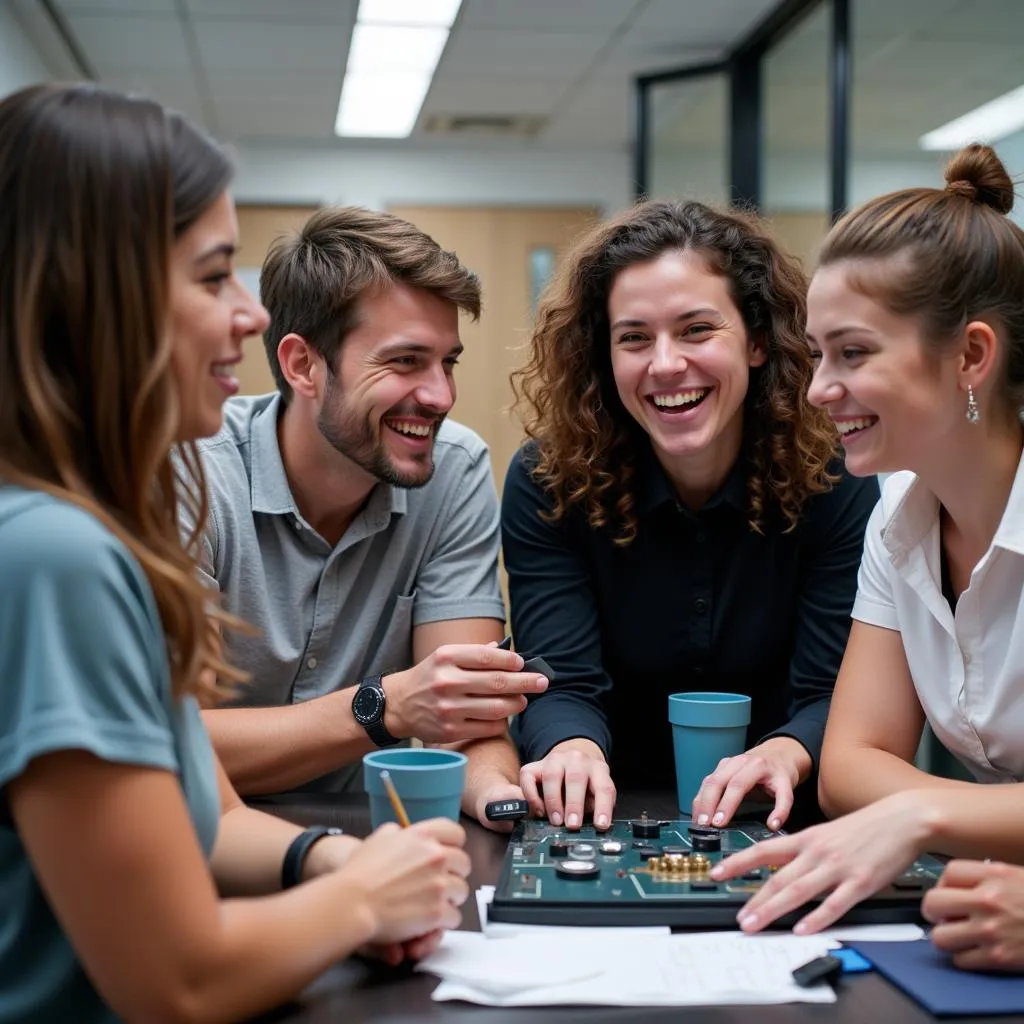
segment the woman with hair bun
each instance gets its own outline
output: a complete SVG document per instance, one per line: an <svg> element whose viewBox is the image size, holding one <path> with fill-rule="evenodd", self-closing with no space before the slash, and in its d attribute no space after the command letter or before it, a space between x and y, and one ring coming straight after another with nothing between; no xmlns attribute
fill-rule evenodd
<svg viewBox="0 0 1024 1024"><path fill-rule="evenodd" d="M752 697L749 750L719 763L688 808L700 824L725 825L747 794L768 795L770 828L788 820L797 788L814 775L832 689L846 641L865 524L878 496L877 484L843 473L833 425L805 398L813 367L805 340L805 279L796 262L782 253L755 218L691 202L646 202L589 232L568 256L539 309L527 365L515 378L531 440L512 460L503 496L503 540L515 640L520 653L543 656L555 671L555 681L521 714L522 786L534 809L555 824L578 829L589 806L598 829L610 824L618 784L632 789L673 788L674 772L667 695L681 691L728 691ZM804 819L818 813L812 784L801 792Z"/></svg>
<svg viewBox="0 0 1024 1024"><path fill-rule="evenodd" d="M809 291L808 341L817 364L808 398L832 417L842 435L848 470L859 476L892 472L868 527L851 632L826 729L819 783L821 806L837 821L766 843L729 859L719 877L731 877L762 864L785 864L743 910L741 926L754 931L819 894L831 893L797 928L817 931L897 876L922 851L1024 862L1024 532L1024 427L1024 233L1007 215L1013 204L1013 184L992 148L973 144L951 159L944 189L914 188L876 198L845 216L827 236ZM941 886L926 897L925 910L935 920L964 918L935 928L933 939L966 967L1005 966L1008 950L988 937L988 885L1010 869L993 864L949 867ZM935 778L912 764L926 722L974 776L974 782Z"/></svg>

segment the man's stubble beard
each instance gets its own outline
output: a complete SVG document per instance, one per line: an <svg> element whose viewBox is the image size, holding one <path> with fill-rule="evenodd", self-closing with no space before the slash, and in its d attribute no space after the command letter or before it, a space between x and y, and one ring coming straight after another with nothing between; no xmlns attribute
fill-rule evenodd
<svg viewBox="0 0 1024 1024"><path fill-rule="evenodd" d="M412 489L424 486L430 481L434 473L433 446L436 442L439 428L444 417L435 417L431 449L426 455L422 472L415 474L406 473L397 468L389 458L383 437L376 433L369 415L360 421L358 413L348 406L335 376L329 373L324 402L317 419L318 430L328 443L337 451L377 480L399 488ZM381 422L381 431L388 428Z"/></svg>

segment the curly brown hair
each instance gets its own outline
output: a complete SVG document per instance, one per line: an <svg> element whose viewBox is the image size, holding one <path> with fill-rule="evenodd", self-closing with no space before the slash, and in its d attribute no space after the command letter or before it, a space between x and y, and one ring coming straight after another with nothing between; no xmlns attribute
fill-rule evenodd
<svg viewBox="0 0 1024 1024"><path fill-rule="evenodd" d="M539 307L526 364L512 374L512 386L528 437L536 440L537 458L532 474L553 496L552 518L561 519L574 505L584 509L590 528L614 527L618 545L630 544L637 532L633 485L638 444L646 438L619 398L612 375L608 299L615 276L627 266L656 259L666 252L691 250L701 254L711 272L725 276L748 333L764 339L768 358L763 366L752 370L745 405L743 447L753 467L748 482L750 527L762 533L768 505L775 505L790 530L797 524L806 497L826 491L835 480L828 468L837 451L837 437L828 416L806 400L813 367L805 335L807 281L796 260L782 253L756 216L736 211L722 212L696 201L646 201L592 229L578 241L562 263Z"/></svg>

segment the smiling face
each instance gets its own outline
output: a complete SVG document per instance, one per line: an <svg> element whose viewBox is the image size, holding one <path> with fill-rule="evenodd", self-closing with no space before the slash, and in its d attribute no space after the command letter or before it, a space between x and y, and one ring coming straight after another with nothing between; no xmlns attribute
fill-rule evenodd
<svg viewBox="0 0 1024 1024"><path fill-rule="evenodd" d="M726 277L711 273L698 253L671 251L651 261L628 266L615 277L608 299L612 369L619 397L626 409L649 436L658 459L673 479L684 484L691 478L725 477L740 451L743 426L743 405L748 389L750 367L763 365L766 351L749 338Z"/></svg>
<svg viewBox="0 0 1024 1024"><path fill-rule="evenodd" d="M234 274L233 258L239 241L233 202L225 192L175 241L171 252L169 302L173 348L172 365L178 384L180 411L179 440L185 441L212 435L221 428L223 403L240 388L233 369L242 358L242 341L248 335L264 331L268 321L267 313Z"/></svg>
<svg viewBox="0 0 1024 1024"><path fill-rule="evenodd" d="M954 347L940 355L927 348L915 319L894 314L850 285L850 263L839 262L816 271L808 292L808 340L817 365L808 395L811 403L827 410L840 431L848 470L858 476L907 469L920 470L942 455L945 445L964 425L964 398L957 379L958 352Z"/></svg>
<svg viewBox="0 0 1024 1024"><path fill-rule="evenodd" d="M336 374L329 377L318 419L319 431L334 448L375 479L406 488L426 485L434 472L433 449L439 427L455 401L454 368L462 351L458 330L457 306L428 292L396 283L385 291L360 300L358 325L341 344Z"/></svg>

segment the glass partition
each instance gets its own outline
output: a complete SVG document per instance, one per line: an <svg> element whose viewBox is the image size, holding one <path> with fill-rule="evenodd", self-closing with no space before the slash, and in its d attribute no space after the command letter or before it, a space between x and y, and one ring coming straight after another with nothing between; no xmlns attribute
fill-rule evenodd
<svg viewBox="0 0 1024 1024"><path fill-rule="evenodd" d="M652 198L693 198L720 205L729 202L729 80L723 72L711 72L695 77L653 84L647 96L650 140L647 191Z"/></svg>
<svg viewBox="0 0 1024 1024"><path fill-rule="evenodd" d="M804 262L805 268L810 270L830 222L830 79L829 56L830 4L818 4L776 44L762 59L763 119L763 162L762 211L771 221L776 234L785 247Z"/></svg>
<svg viewBox="0 0 1024 1024"><path fill-rule="evenodd" d="M851 205L893 189L924 185L942 186L942 168L955 148L979 137L992 143L1014 178L1024 176L1024 125L1006 125L989 138L970 126L960 140L951 139L940 149L929 149L923 137L1024 84L1024 4L1001 0L973 0L969 3L942 0L851 0L853 71L850 183ZM1024 97L1017 97L1016 110L1024 109Z"/></svg>

